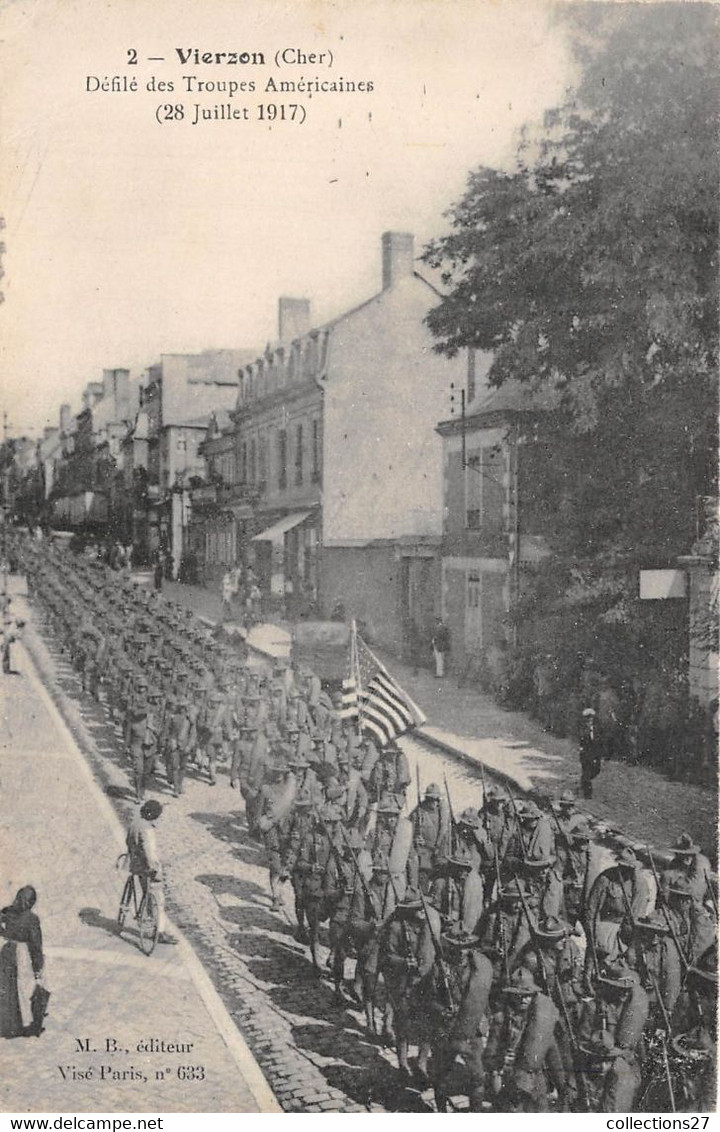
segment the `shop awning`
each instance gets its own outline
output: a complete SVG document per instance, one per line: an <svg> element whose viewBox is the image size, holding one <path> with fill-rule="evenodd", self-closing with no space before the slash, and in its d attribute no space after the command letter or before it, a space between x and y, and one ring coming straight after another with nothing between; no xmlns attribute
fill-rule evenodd
<svg viewBox="0 0 720 1132"><path fill-rule="evenodd" d="M292 513L284 517L271 526L254 536L251 541L280 541L284 536L286 532L297 526L301 523L312 513L308 510L306 511Z"/></svg>

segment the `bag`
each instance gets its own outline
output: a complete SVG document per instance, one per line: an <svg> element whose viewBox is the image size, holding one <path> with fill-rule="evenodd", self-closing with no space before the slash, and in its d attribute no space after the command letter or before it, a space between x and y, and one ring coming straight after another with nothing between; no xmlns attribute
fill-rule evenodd
<svg viewBox="0 0 720 1132"><path fill-rule="evenodd" d="M40 1036L44 1028L43 1023L48 1011L48 1004L51 996L49 991L45 987L38 983L36 985L31 996L31 1005L32 1021L30 1029L30 1033L34 1036Z"/></svg>

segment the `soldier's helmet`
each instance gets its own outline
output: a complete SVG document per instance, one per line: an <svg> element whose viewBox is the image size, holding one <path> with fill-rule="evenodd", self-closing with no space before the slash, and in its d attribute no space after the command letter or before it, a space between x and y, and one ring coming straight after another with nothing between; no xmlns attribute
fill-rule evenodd
<svg viewBox="0 0 720 1132"><path fill-rule="evenodd" d="M693 857L701 852L700 846L694 843L689 834L683 833L678 840L672 847L672 851L676 857Z"/></svg>
<svg viewBox="0 0 720 1132"><path fill-rule="evenodd" d="M477 809L473 807L468 807L460 814L457 820L457 824L468 829L477 829L480 824L480 817Z"/></svg>
<svg viewBox="0 0 720 1132"><path fill-rule="evenodd" d="M628 870L637 868L638 862L635 852L628 846L624 846L617 858L617 866Z"/></svg>
<svg viewBox="0 0 720 1132"><path fill-rule="evenodd" d="M535 995L540 989L535 982L532 974L526 967L522 966L512 972L510 978L502 987L503 994L510 996L512 998L529 998Z"/></svg>
<svg viewBox="0 0 720 1132"><path fill-rule="evenodd" d="M535 933L540 942L550 944L557 943L569 935L571 929L569 925L557 917L553 916L548 916L538 924Z"/></svg>
<svg viewBox="0 0 720 1132"><path fill-rule="evenodd" d="M436 783L430 783L427 787L424 794L424 800L439 800L441 796L440 789Z"/></svg>
<svg viewBox="0 0 720 1132"><path fill-rule="evenodd" d="M624 1051L615 1045L612 1035L609 1031L603 1031L597 1030L587 1040L579 1044L580 1051L588 1060L595 1063L608 1061L613 1061L616 1057L621 1055Z"/></svg>
<svg viewBox="0 0 720 1132"><path fill-rule="evenodd" d="M596 978L595 982L599 991L628 991L641 980L639 976L623 959L618 959L606 964Z"/></svg>
<svg viewBox="0 0 720 1132"><path fill-rule="evenodd" d="M670 935L670 928L662 915L656 912L646 915L637 917L635 921L635 928L636 932L646 937L649 936Z"/></svg>

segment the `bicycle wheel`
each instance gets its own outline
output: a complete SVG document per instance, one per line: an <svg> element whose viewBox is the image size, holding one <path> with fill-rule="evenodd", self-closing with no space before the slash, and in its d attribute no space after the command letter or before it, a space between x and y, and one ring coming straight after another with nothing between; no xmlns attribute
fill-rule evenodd
<svg viewBox="0 0 720 1132"><path fill-rule="evenodd" d="M144 954L149 956L153 951L157 942L159 927L159 910L157 898L152 891L148 890L144 898L139 915L140 946Z"/></svg>
<svg viewBox="0 0 720 1132"><path fill-rule="evenodd" d="M128 875L123 891L118 911L117 920L120 927L124 925L133 895L134 885L133 877Z"/></svg>

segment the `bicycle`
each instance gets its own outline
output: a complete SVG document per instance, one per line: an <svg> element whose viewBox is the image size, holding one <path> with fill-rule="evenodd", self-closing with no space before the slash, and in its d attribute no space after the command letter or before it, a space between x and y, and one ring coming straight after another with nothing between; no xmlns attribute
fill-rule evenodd
<svg viewBox="0 0 720 1132"><path fill-rule="evenodd" d="M151 955L157 943L159 932L159 906L157 898L148 883L145 891L135 882L141 879L131 872L125 883L118 911L117 920L121 932L132 906L134 918L138 925L141 951L147 956ZM118 868L120 863L128 855L122 854L118 860ZM141 890L138 897L138 886ZM153 878L149 877L148 882Z"/></svg>

